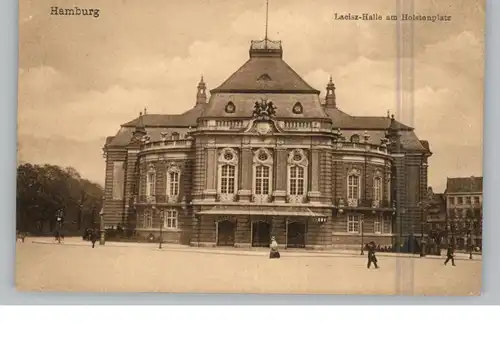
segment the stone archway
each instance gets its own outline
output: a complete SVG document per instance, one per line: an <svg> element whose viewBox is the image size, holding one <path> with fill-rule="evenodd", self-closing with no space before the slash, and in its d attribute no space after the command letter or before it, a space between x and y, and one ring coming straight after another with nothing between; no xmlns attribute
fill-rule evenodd
<svg viewBox="0 0 500 338"><path fill-rule="evenodd" d="M290 222L287 227L287 248L305 248L306 236L307 229L306 228L306 224L303 222L294 222Z"/></svg>
<svg viewBox="0 0 500 338"><path fill-rule="evenodd" d="M234 246L235 242L235 223L228 220L224 220L217 223L217 246Z"/></svg>
<svg viewBox="0 0 500 338"><path fill-rule="evenodd" d="M269 247L270 243L271 235L271 224L264 221L256 221L252 223L252 247Z"/></svg>

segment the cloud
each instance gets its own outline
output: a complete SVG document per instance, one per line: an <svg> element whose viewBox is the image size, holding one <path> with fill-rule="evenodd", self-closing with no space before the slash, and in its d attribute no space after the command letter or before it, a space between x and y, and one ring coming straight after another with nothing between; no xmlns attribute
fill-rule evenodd
<svg viewBox="0 0 500 338"><path fill-rule="evenodd" d="M250 40L264 38L265 2L227 1L168 2L151 0L146 2L111 0L98 2L101 12L100 20L54 20L46 15L46 2L23 2L20 6L20 18L30 18L20 24L19 132L36 136L58 136L69 139L87 141L115 134L120 124L132 119L147 105L149 112L182 113L194 105L197 84L202 73L210 90L219 85L247 60ZM455 157L465 163L463 172L480 171L482 162L471 154L481 152L482 134L482 103L484 56L484 13L482 1L449 0L438 1L422 0L415 4L418 13L437 12L453 15L452 22L445 24L414 23L413 58L401 61L406 67L413 66L414 87L398 89L396 27L392 22L344 22L332 20L334 13L360 12L391 13L395 11L395 2L391 0L370 1L318 0L314 5L298 0L278 0L270 3L269 38L283 40L284 59L311 85L323 93L331 74L337 88L337 103L344 111L356 115L385 116L387 109L398 113L398 100L403 95L414 98L399 114L400 119L415 126L419 137L429 140L435 153L430 169L433 186L443 180L443 174L459 165L446 150L455 151ZM462 157L461 146L469 149Z"/></svg>

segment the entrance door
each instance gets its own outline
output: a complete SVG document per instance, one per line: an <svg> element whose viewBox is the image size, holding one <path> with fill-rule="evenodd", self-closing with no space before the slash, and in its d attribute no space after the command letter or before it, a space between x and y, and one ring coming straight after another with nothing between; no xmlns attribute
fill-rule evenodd
<svg viewBox="0 0 500 338"><path fill-rule="evenodd" d="M235 227L233 223L230 221L225 220L218 223L218 232L217 245L220 246L234 246L235 231Z"/></svg>
<svg viewBox="0 0 500 338"><path fill-rule="evenodd" d="M255 247L269 247L270 243L271 233L271 225L267 223L262 221L257 221L259 222L254 222L252 225L252 246Z"/></svg>
<svg viewBox="0 0 500 338"><path fill-rule="evenodd" d="M287 247L292 248L305 248L305 244L306 228L305 224L300 222L294 222L288 224L287 239Z"/></svg>

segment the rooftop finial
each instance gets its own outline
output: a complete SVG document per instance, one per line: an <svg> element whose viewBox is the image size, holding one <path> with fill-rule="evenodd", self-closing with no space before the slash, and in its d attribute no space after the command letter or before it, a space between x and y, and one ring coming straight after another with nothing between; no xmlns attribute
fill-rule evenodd
<svg viewBox="0 0 500 338"><path fill-rule="evenodd" d="M147 109L145 106L144 111L144 115L147 115Z"/></svg>
<svg viewBox="0 0 500 338"><path fill-rule="evenodd" d="M387 113L387 118L390 118L390 111L388 108Z"/></svg>

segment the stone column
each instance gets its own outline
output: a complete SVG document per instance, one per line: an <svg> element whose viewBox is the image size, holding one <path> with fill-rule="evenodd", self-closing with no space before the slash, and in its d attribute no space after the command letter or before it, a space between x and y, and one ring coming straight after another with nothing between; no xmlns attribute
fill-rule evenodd
<svg viewBox="0 0 500 338"><path fill-rule="evenodd" d="M244 146L242 149L240 161L242 161L240 168L241 168L241 172L239 173L241 176L241 186L238 192L239 197L239 201L246 202L250 202L252 193L252 186L253 164L253 155L250 146Z"/></svg>
<svg viewBox="0 0 500 338"><path fill-rule="evenodd" d="M276 152L275 161L276 173L275 182L276 182L273 193L274 201L278 203L286 203L287 185L287 178L288 174L287 165L287 150L283 148L277 148Z"/></svg>
<svg viewBox="0 0 500 338"><path fill-rule="evenodd" d="M311 203L319 203L320 196L319 185L319 176L320 172L319 159L320 156L319 149L311 149L310 164L311 168L310 173L310 186L309 184L310 189L308 192L308 198Z"/></svg>
<svg viewBox="0 0 500 338"><path fill-rule="evenodd" d="M206 185L205 189L203 193L204 195L204 199L210 201L215 201L217 193L217 154L216 150L215 145L206 148L207 160L207 165L206 169L207 175Z"/></svg>

